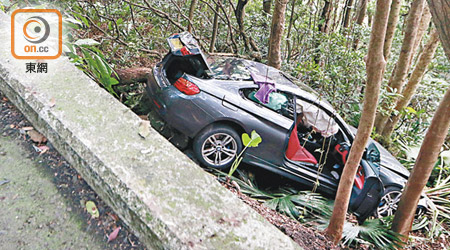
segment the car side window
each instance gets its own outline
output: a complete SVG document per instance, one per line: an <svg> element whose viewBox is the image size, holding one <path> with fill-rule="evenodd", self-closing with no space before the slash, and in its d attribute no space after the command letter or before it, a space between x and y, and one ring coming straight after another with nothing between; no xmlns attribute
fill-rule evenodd
<svg viewBox="0 0 450 250"><path fill-rule="evenodd" d="M250 89L244 89L243 92L244 96L248 99L271 110L283 115L287 117L289 117L288 107L289 105L289 100L288 95L282 92L273 92L269 94L269 101L268 103L264 103L259 100L255 97L257 90L256 88L252 88Z"/></svg>

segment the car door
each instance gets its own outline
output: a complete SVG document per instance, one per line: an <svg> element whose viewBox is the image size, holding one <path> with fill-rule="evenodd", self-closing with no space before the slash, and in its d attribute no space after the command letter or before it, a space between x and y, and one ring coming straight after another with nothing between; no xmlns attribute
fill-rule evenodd
<svg viewBox="0 0 450 250"><path fill-rule="evenodd" d="M298 181L311 187L317 185L318 189L317 191L331 195L334 195L337 188L338 179L334 178L330 173L333 166L331 157L328 157L328 153L332 151L337 141L335 135L339 131L339 127L332 116L327 115L316 103L307 101L300 96L295 95L295 110L297 118L292 120L291 128L286 135L289 140L285 150L285 160L282 169L297 177ZM296 119L297 123L292 122Z"/></svg>
<svg viewBox="0 0 450 250"><path fill-rule="evenodd" d="M281 166L284 158L284 149L286 141L286 134L291 125L292 121L287 115L288 114L283 115L282 112L287 112L285 109L288 101L289 101L289 97L284 93L280 91L274 92L270 94L270 100L278 100L278 101L267 104L261 102L254 98L254 94L258 89L254 87L247 87L240 90L242 99L240 108L252 116L247 121L246 127L256 131L261 136L262 141L257 148L248 148L244 160L248 163L264 167L270 166L275 167Z"/></svg>
<svg viewBox="0 0 450 250"><path fill-rule="evenodd" d="M328 144L325 140L320 151L327 147L325 154L320 157L332 162L322 162L319 159L319 164L314 166L310 164L296 164L301 167L299 173L305 179L310 178L311 172L316 171L316 181L319 180L319 189L323 192L327 192L333 189L335 193L339 179L332 176L331 173L335 170L341 174L346 162L351 146L352 141L349 133L345 133L346 127L345 122L332 110L327 109L318 103L315 103L296 95L297 102L301 107L301 113L303 113L305 126L310 126L324 137L328 137L329 146L323 147ZM361 223L374 212L378 205L383 192L383 186L379 176L379 167L376 160L377 156L379 161L379 152L375 152L377 147L368 147L366 150L356 174L350 202L350 209L357 215L358 219ZM309 138L303 138L305 141L305 146ZM314 151L314 148L308 148L309 151ZM332 171L323 168L330 168L331 165ZM297 104L296 109L299 109Z"/></svg>

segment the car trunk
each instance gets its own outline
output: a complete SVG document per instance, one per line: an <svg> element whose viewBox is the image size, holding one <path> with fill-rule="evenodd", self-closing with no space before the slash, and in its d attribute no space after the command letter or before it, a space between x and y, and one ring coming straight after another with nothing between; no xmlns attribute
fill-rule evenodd
<svg viewBox="0 0 450 250"><path fill-rule="evenodd" d="M166 76L170 83L173 84L181 77L186 74L205 79L209 78L208 73L209 67L203 54L197 42L190 33L184 32L183 33L175 34L168 38L167 41L171 49L171 50L163 60L163 65Z"/></svg>
<svg viewBox="0 0 450 250"><path fill-rule="evenodd" d="M168 80L172 84L185 74L191 75L196 77L205 79L209 78L207 71L207 67L203 60L201 55L197 55L177 56L170 53L166 57L164 65L164 69Z"/></svg>

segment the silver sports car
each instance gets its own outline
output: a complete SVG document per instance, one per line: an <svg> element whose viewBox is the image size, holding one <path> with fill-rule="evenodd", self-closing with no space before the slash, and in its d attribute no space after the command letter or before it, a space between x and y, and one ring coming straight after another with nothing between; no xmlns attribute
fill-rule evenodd
<svg viewBox="0 0 450 250"><path fill-rule="evenodd" d="M156 65L148 78L147 89L154 108L169 125L191 138L195 156L203 166L221 169L229 168L236 156L243 149L241 135L255 130L263 139L258 147L247 149L243 160L245 163L266 169L310 187L316 186L317 191L329 196L335 195L341 174L354 138L355 129L348 126L327 101L322 99L315 91L287 74L263 64L243 59L223 57L206 57L199 47L196 41L188 32L173 35L167 39L171 49L161 62ZM379 144L372 140L368 144L356 176L350 203L350 208L361 222L375 213L380 216L392 215L396 209L405 183L410 173L390 153ZM427 203L423 198L420 207L425 208Z"/></svg>

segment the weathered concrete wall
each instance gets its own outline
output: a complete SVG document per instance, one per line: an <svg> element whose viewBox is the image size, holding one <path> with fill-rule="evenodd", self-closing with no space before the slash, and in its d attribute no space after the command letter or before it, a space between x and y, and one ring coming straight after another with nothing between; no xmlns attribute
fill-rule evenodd
<svg viewBox="0 0 450 250"><path fill-rule="evenodd" d="M210 176L151 128L150 134L145 140L138 135L140 118L98 86L73 65L64 57L48 61L48 73L35 74L25 73L27 60L16 60L10 54L10 18L0 11L0 89L25 115L39 131L46 135L59 151L77 170L87 182L122 218L149 248L160 249L294 249L299 247L295 243L218 183Z"/></svg>

